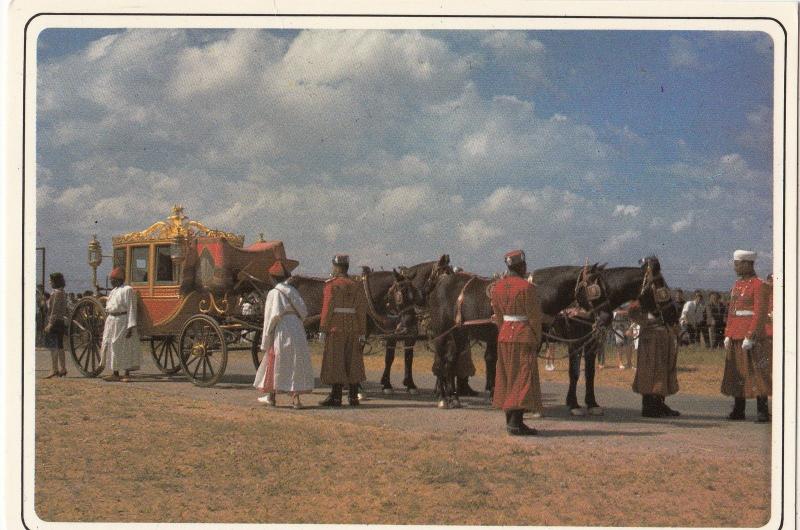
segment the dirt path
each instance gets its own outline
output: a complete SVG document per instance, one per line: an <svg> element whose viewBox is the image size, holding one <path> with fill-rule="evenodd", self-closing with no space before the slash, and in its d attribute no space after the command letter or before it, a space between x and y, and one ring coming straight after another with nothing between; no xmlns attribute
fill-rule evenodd
<svg viewBox="0 0 800 530"><path fill-rule="evenodd" d="M376 383L366 385L372 397L358 409L266 409L255 402L252 363L243 355L231 357L225 379L214 388L196 388L181 377L168 378L159 374L148 358L138 382L123 384L80 378L74 370L66 380L37 380L37 513L48 519L292 522L347 522L457 524L605 524L612 525L761 526L768 520L770 426L749 421L732 423L723 419L730 405L723 397L677 394L668 403L684 413L678 420L641 419L639 396L620 388L598 388L598 398L606 408L603 417L572 418L563 403L566 384L544 381L545 418L528 420L540 430L539 437L511 438L504 434L502 413L491 409L483 398L466 398L463 410L437 410L432 394L433 379L423 374L414 375L423 393L382 396ZM211 502L201 509L185 496L196 490L207 491ZM254 493L270 487L271 510L246 493L249 487ZM122 474L94 474L109 465L126 467ZM38 377L46 373L47 354L37 354ZM304 400L310 406L325 397L322 388ZM129 480L139 489L126 501ZM172 501L163 505L157 495L166 494ZM472 386L482 388L482 381L476 377ZM91 506L80 506L88 494Z"/></svg>

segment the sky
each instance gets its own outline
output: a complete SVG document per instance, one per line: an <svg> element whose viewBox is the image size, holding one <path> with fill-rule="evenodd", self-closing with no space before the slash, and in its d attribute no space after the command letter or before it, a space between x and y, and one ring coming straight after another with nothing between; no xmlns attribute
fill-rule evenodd
<svg viewBox="0 0 800 530"><path fill-rule="evenodd" d="M530 268L604 261L611 266L634 266L644 255L658 255L670 286L726 290L734 280L731 255L738 247L758 251L757 272L765 276L772 268L772 175L773 50L770 36L756 32L600 31L389 31L321 30L47 29L39 35L37 98L37 245L47 248L47 269L63 271L70 291L89 288L91 271L86 262L86 245L95 232L109 255L112 236L144 228L169 216L173 203L183 204L187 215L212 227L246 235L246 245L260 236L283 240L289 257L300 260L299 273L326 273L333 253L350 253L351 263L379 269L428 261L448 252L454 264L483 275L502 270L502 255L509 249L524 248ZM108 259L98 273L107 275Z"/></svg>

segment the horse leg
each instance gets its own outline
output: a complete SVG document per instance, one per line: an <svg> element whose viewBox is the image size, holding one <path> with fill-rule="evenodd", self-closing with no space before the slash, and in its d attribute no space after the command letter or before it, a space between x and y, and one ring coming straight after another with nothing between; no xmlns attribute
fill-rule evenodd
<svg viewBox="0 0 800 530"><path fill-rule="evenodd" d="M598 351L598 341L592 340L585 350L584 355L585 377L585 401L589 415L603 415L604 411L596 401L594 389L595 367L595 362Z"/></svg>
<svg viewBox="0 0 800 530"><path fill-rule="evenodd" d="M412 372L414 351L415 339L405 339L404 344L404 362L405 374L403 384L407 389L410 394L417 394L417 388L413 380L413 370Z"/></svg>
<svg viewBox="0 0 800 530"><path fill-rule="evenodd" d="M461 408L458 392L458 388L456 384L457 371L457 367L459 360L459 356L465 355L469 355L469 336L465 333L458 332L453 334L453 340L451 348L449 351L450 357L450 369L448 372L448 377L450 388L450 392L448 395L450 399L452 408Z"/></svg>
<svg viewBox="0 0 800 530"><path fill-rule="evenodd" d="M384 394L391 394L393 390L391 383L391 369L395 356L396 339L388 339L386 343L385 358L385 368L380 381L382 386L382 390Z"/></svg>
<svg viewBox="0 0 800 530"><path fill-rule="evenodd" d="M570 345L569 352L569 372L570 382L567 396L566 403L569 408L572 415L583 415L585 411L579 406L577 398L577 384L580 372L581 355L581 351Z"/></svg>
<svg viewBox="0 0 800 530"><path fill-rule="evenodd" d="M434 353L433 372L436 377L436 385L435 394L439 397L438 408L445 409L450 407L447 399L446 368L446 361L447 351L449 341L447 337L439 338L434 341Z"/></svg>
<svg viewBox="0 0 800 530"><path fill-rule="evenodd" d="M493 397L496 374L497 354L497 342L496 337L486 341L485 361L486 367L486 382L485 387L491 399Z"/></svg>

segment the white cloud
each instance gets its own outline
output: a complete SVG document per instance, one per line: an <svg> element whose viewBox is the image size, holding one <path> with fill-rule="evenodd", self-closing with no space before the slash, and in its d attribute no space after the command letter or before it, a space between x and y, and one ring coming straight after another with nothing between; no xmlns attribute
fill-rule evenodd
<svg viewBox="0 0 800 530"><path fill-rule="evenodd" d="M602 250L605 255L612 255L620 252L625 244L636 240L641 236L641 232L634 230L627 230L619 234L616 234L608 238L608 239L602 247Z"/></svg>
<svg viewBox="0 0 800 530"><path fill-rule="evenodd" d="M678 233L689 228L692 224L694 219L694 214L690 211L687 215L671 224L671 229L673 233Z"/></svg>
<svg viewBox="0 0 800 530"><path fill-rule="evenodd" d="M700 64L699 57L694 43L688 39L680 36L672 36L669 40L668 58L671 65L678 68L697 68Z"/></svg>
<svg viewBox="0 0 800 530"><path fill-rule="evenodd" d="M477 219L459 227L459 235L460 239L463 243L471 248L475 249L492 244L494 239L502 233L499 229L488 225L483 220Z"/></svg>
<svg viewBox="0 0 800 530"><path fill-rule="evenodd" d="M625 216L636 217L639 213L642 207L633 205L625 205L619 204L615 206L613 214L616 217L623 217Z"/></svg>

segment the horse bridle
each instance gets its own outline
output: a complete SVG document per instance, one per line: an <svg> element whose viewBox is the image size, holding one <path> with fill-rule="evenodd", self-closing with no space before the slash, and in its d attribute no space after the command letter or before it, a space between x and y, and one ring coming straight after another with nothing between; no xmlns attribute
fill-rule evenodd
<svg viewBox="0 0 800 530"><path fill-rule="evenodd" d="M585 308L596 321L596 313L600 310L611 306L607 294L607 287L600 271L591 271L589 266L585 265L582 269L578 277L574 291L574 301L580 305L580 297L581 291L585 291L585 298L589 308Z"/></svg>
<svg viewBox="0 0 800 530"><path fill-rule="evenodd" d="M659 318L664 326L671 327L666 321L664 315L664 311L672 302L671 294L661 273L654 273L651 260L647 259L645 263L646 266L641 289L638 298L639 302L643 298L650 292L653 298ZM657 286L657 280L661 280L663 285Z"/></svg>

